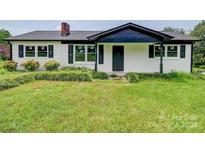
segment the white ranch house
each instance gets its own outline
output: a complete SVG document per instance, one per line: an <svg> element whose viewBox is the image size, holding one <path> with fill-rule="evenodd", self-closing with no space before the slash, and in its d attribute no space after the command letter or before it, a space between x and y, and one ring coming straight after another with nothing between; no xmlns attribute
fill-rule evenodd
<svg viewBox="0 0 205 154"><path fill-rule="evenodd" d="M160 32L131 23L128 23L118 27L104 31L71 31L70 26L66 23L61 23L61 31L35 31L20 35L11 37L7 39L11 46L11 58L18 63L18 68L21 68L20 64L28 60L33 59L37 60L41 64L41 68L43 68L44 63L50 60L58 61L63 66L67 66L88 67L100 71L110 73L143 72L157 72L166 73L172 71L192 72L192 67L193 45L196 40L195 38L191 38L187 36L169 32Z"/></svg>

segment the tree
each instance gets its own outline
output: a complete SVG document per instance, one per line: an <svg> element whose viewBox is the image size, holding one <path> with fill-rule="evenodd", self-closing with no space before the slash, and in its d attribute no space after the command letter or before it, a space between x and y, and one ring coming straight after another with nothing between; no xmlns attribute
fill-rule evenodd
<svg viewBox="0 0 205 154"><path fill-rule="evenodd" d="M1 43L5 43L5 41L3 39L10 37L11 35L9 31L4 29L0 29L0 45Z"/></svg>
<svg viewBox="0 0 205 154"><path fill-rule="evenodd" d="M205 22L204 20L202 21L194 27L193 31L191 31L190 36L193 37L200 39L201 41L196 42L194 45L194 54L202 54L204 58L205 56Z"/></svg>
<svg viewBox="0 0 205 154"><path fill-rule="evenodd" d="M175 32L179 33L183 35L185 35L186 31L182 28L175 28L168 26L166 27L164 27L163 31L166 32Z"/></svg>
<svg viewBox="0 0 205 154"><path fill-rule="evenodd" d="M10 56L10 48L6 41L2 40L11 36L9 31L2 29L0 29L0 60L4 60L9 58Z"/></svg>

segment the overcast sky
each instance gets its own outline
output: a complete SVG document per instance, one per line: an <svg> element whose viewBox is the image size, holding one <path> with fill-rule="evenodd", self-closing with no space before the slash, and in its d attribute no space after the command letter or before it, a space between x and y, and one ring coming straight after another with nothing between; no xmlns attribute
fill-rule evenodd
<svg viewBox="0 0 205 154"><path fill-rule="evenodd" d="M177 28L183 28L187 30L191 30L196 24L200 22L199 20L133 20L105 20L67 20L66 22L70 24L71 28L71 30L104 30L118 26L128 22L132 22L152 29L158 30L162 30L164 27L169 26ZM12 20L8 21L0 20L0 29L5 28L3 29L9 30L12 35L16 35L36 30L59 30L60 28L60 23L63 21L51 20L53 21L39 20L18 20L16 21Z"/></svg>

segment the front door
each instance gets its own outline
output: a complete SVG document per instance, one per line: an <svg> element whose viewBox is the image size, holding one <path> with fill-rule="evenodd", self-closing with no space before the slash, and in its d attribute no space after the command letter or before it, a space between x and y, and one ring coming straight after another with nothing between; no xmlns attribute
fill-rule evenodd
<svg viewBox="0 0 205 154"><path fill-rule="evenodd" d="M124 71L124 46L113 46L113 71Z"/></svg>

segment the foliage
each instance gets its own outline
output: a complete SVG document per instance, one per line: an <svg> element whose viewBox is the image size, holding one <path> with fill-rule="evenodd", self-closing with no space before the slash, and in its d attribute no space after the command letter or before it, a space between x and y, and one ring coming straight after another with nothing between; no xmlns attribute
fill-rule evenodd
<svg viewBox="0 0 205 154"><path fill-rule="evenodd" d="M9 45L4 43L5 44L1 43L0 44L0 60L9 60L9 59L11 55L10 54L10 46Z"/></svg>
<svg viewBox="0 0 205 154"><path fill-rule="evenodd" d="M205 57L201 54L195 54L193 57L193 62L194 66L199 67L197 66L204 65L205 65Z"/></svg>
<svg viewBox="0 0 205 154"><path fill-rule="evenodd" d="M135 83L139 81L139 75L137 73L131 72L126 74L126 79L131 83Z"/></svg>
<svg viewBox="0 0 205 154"><path fill-rule="evenodd" d="M23 75L23 76L15 78L16 79L10 79L0 80L0 90L3 90L15 87L20 85L23 84L34 81L34 76L32 75Z"/></svg>
<svg viewBox="0 0 205 154"><path fill-rule="evenodd" d="M92 73L93 79L102 79L102 80L110 78L109 77L109 75L103 72L92 71L94 72Z"/></svg>
<svg viewBox="0 0 205 154"><path fill-rule="evenodd" d="M202 41L199 41L195 42L194 47L194 60L193 58L195 66L203 65L204 64L205 52L205 22L204 20L202 21L197 25L195 26L193 31L191 31L190 36L195 37L193 38L197 38Z"/></svg>
<svg viewBox="0 0 205 154"><path fill-rule="evenodd" d="M30 71L34 71L38 69L40 65L38 61L33 60L29 60L25 62L20 65L22 66L26 69L24 70Z"/></svg>
<svg viewBox="0 0 205 154"><path fill-rule="evenodd" d="M169 79L169 76L167 74L163 73L164 74L158 73L138 73L140 80L153 79Z"/></svg>
<svg viewBox="0 0 205 154"><path fill-rule="evenodd" d="M0 54L0 60L9 60L9 57L8 56L4 54Z"/></svg>
<svg viewBox="0 0 205 154"><path fill-rule="evenodd" d="M130 82L137 82L141 80L157 79L164 80L175 80L180 81L191 80L189 79L194 80L205 80L205 79L204 75L196 73L188 73L172 71L173 72L167 73L162 73L164 74L158 73L137 73L133 72L129 73L126 74L126 79Z"/></svg>
<svg viewBox="0 0 205 154"><path fill-rule="evenodd" d="M166 32L175 32L179 33L183 35L185 35L186 32L185 31L183 28L175 28L168 26L166 27L164 27L163 31Z"/></svg>
<svg viewBox="0 0 205 154"><path fill-rule="evenodd" d="M200 73L205 72L205 65L200 65L202 66L194 67L193 69L193 73Z"/></svg>
<svg viewBox="0 0 205 154"><path fill-rule="evenodd" d="M60 65L60 63L56 61L52 60L49 61L44 64L45 69L48 71L53 71L57 70Z"/></svg>
<svg viewBox="0 0 205 154"><path fill-rule="evenodd" d="M65 66L67 67L62 67L61 70L66 71L83 71L81 72L93 71L93 70L86 67L81 67L69 66Z"/></svg>
<svg viewBox="0 0 205 154"><path fill-rule="evenodd" d="M3 66L3 68L7 70L8 71L13 72L11 71L16 71L17 66L17 62L13 61L6 61Z"/></svg>
<svg viewBox="0 0 205 154"><path fill-rule="evenodd" d="M59 71L55 72L40 72L36 73L35 78L37 80L45 80L62 81L91 81L92 79L91 75L89 73L80 71Z"/></svg>
<svg viewBox="0 0 205 154"><path fill-rule="evenodd" d="M5 43L5 41L3 39L10 37L11 35L9 31L4 29L0 29L0 43Z"/></svg>
<svg viewBox="0 0 205 154"><path fill-rule="evenodd" d="M110 77L115 78L119 77L115 74L111 74Z"/></svg>

